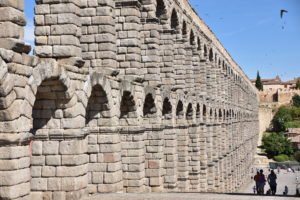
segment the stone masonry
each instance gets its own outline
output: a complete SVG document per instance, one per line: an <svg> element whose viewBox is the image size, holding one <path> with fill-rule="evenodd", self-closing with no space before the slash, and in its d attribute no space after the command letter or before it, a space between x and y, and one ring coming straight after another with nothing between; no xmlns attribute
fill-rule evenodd
<svg viewBox="0 0 300 200"><path fill-rule="evenodd" d="M248 179L256 150L259 129L257 92L243 71L233 60L215 36L189 5L187 0L36 0L35 13L35 40L34 55L29 55L31 46L24 43L23 35L25 23L23 0L0 0L0 199L34 199L73 200L82 199L96 193L126 192L130 193L151 192L234 192Z"/></svg>

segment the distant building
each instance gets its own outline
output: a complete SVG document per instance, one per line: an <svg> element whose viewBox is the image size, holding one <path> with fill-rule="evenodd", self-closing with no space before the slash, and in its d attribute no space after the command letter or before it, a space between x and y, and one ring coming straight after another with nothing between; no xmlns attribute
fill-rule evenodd
<svg viewBox="0 0 300 200"><path fill-rule="evenodd" d="M300 80L300 77L285 82L281 80L282 79L278 76L274 77L276 78L266 79L261 79L262 81L263 87L263 91L259 92L260 102L261 103L276 103L280 105L288 104L291 103L292 97L296 94L300 95L300 90L296 90L296 84L297 80ZM255 85L255 79L250 81Z"/></svg>
<svg viewBox="0 0 300 200"><path fill-rule="evenodd" d="M300 128L289 128L287 133L286 133L288 138L289 138L295 147L299 150L300 150Z"/></svg>

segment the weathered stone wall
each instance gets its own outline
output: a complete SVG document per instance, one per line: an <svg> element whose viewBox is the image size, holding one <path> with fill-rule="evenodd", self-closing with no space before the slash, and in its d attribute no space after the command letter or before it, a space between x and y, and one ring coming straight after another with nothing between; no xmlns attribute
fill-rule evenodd
<svg viewBox="0 0 300 200"><path fill-rule="evenodd" d="M22 38L25 21L23 11L23 0L2 0L0 4L0 39L0 199L81 199L91 194L106 192L167 192L171 191L192 192L232 192L237 190L248 177L256 149L259 130L258 121L258 104L256 91L246 76L209 29L196 15L185 0L76 0L60 1L38 0L35 9L35 35L36 43L34 56L27 55L31 47L24 44Z"/></svg>
<svg viewBox="0 0 300 200"><path fill-rule="evenodd" d="M265 105L260 105L259 110L259 128L260 126L259 132L260 134L258 143L259 147L261 145L263 133L267 131L268 127L269 129L271 125L271 122L275 113L273 112L274 106L272 109L272 105L268 105L264 104Z"/></svg>
<svg viewBox="0 0 300 200"><path fill-rule="evenodd" d="M278 107L282 105L286 105L292 103L292 99L294 95L300 95L300 90L294 89L276 89L274 90L267 90L259 92L259 97L260 103L265 104L277 104L277 108Z"/></svg>

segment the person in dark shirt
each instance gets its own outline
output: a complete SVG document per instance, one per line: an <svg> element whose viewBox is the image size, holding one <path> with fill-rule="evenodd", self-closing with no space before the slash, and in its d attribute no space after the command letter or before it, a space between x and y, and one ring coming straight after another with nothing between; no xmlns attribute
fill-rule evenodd
<svg viewBox="0 0 300 200"><path fill-rule="evenodd" d="M277 181L276 183L277 178L276 173L275 175L274 170L271 170L271 172L268 176L267 180L269 184L271 190L271 194L274 195L276 194L277 186Z"/></svg>

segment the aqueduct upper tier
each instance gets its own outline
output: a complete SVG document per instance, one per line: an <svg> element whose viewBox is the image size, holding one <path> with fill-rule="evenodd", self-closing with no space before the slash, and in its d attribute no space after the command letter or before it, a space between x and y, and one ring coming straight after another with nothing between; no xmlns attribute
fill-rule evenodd
<svg viewBox="0 0 300 200"><path fill-rule="evenodd" d="M190 192L232 192L237 190L249 176L258 137L258 103L256 90L241 69L233 60L207 26L196 14L186 0L36 0L35 13L35 40L34 55L29 55L30 47L23 40L25 21L23 0L0 0L0 199L83 199L90 194L109 192L169 192L173 191Z"/></svg>

